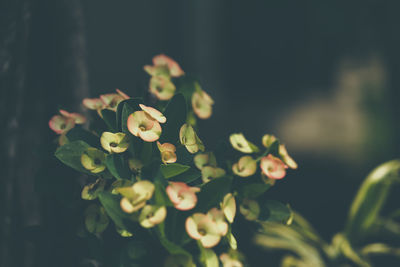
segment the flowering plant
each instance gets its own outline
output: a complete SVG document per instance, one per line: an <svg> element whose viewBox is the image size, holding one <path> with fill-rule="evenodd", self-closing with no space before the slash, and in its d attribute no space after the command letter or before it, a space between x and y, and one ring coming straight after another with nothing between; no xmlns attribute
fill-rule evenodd
<svg viewBox="0 0 400 267"><path fill-rule="evenodd" d="M94 235L100 239L106 230L113 227L120 236L122 247L118 266L132 266L136 264L148 266L220 266L245 266L245 259L238 249L234 226L239 213L242 218L259 225L265 222L274 222L286 225L291 223L293 214L289 206L274 200L261 201L260 197L278 180L285 177L288 169L297 169L297 164L289 155L284 145L273 135L264 135L261 141L263 148L247 140L242 133L231 134L229 140L230 144L222 142L214 152L207 149L198 134L196 119L208 119L212 114L214 101L211 96L202 89L198 81L187 76L176 61L164 55L153 57L153 65L145 66L144 70L150 75L149 94L146 99L130 97L120 90L94 98L83 99L83 105L94 112L89 128L76 125L86 123L85 115L60 110L60 114L52 117L49 123L50 128L59 135L58 140L59 146L55 153L56 157L66 165L86 175L88 183L83 187L81 197L88 202L84 213L85 235ZM150 257L155 249L159 249L161 257Z"/></svg>

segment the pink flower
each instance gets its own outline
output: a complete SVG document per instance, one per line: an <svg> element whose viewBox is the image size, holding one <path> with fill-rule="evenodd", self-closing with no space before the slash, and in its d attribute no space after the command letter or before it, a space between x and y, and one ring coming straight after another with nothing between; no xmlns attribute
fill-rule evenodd
<svg viewBox="0 0 400 267"><path fill-rule="evenodd" d="M61 115L55 115L50 119L49 124L50 129L57 133L58 134L63 134L67 132L68 130L72 129L75 125L75 123L73 119L65 117Z"/></svg>
<svg viewBox="0 0 400 267"><path fill-rule="evenodd" d="M181 68L178 63L171 58L163 54L161 54L154 57L153 58L153 62L154 66L158 67L159 66L165 66L168 68L170 76L173 77L178 77L184 75L184 71Z"/></svg>
<svg viewBox="0 0 400 267"><path fill-rule="evenodd" d="M280 179L284 178L286 174L286 170L287 166L280 159L269 154L268 156L262 158L261 161L260 166L263 173L264 174L269 178L274 179Z"/></svg>
<svg viewBox="0 0 400 267"><path fill-rule="evenodd" d="M192 209L196 206L197 202L197 197L195 193L199 192L200 190L199 188L195 187L191 187L186 184L182 182L170 182L170 184L166 189L167 194L172 203L173 203L175 208L179 210L183 210L183 211Z"/></svg>
<svg viewBox="0 0 400 267"><path fill-rule="evenodd" d="M86 122L86 117L78 113L70 113L64 110L60 109L59 111L61 115L65 116L64 117L73 119L76 124L82 124Z"/></svg>

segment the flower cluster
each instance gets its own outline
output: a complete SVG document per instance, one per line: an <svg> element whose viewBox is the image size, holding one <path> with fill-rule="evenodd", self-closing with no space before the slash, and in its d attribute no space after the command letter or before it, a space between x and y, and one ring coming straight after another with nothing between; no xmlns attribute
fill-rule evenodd
<svg viewBox="0 0 400 267"><path fill-rule="evenodd" d="M187 77L177 62L164 55L159 55L153 58L153 65L144 67L145 71L151 75L149 90L156 97L145 101L140 98L132 98L116 88L116 93L101 95L97 98L85 98L82 105L97 112L103 124L89 129L80 128L71 136L67 134L75 125L84 123L86 119L81 115L60 110L60 115L53 116L49 123L51 129L65 137L56 152L56 156L65 164L88 175L90 182L84 186L81 195L82 199L90 201L85 213L85 227L89 233L99 235L109 226L109 221L113 221L117 231L122 237L129 238L136 235L158 237L161 245L171 254L165 261L171 266L196 266L192 254L197 252L187 252L191 240L198 244L200 253L200 262L219 262L212 248L216 246L223 248L228 244L229 251L221 254L219 258L223 266L243 266L243 258L237 250L237 242L234 236L232 225L236 219L237 204L242 218L261 223L263 207L255 199L268 189L272 180L281 179L286 175L287 168L297 168L297 164L288 154L286 148L273 135L265 135L261 140L266 150L262 153L258 147L246 139L243 134L232 134L229 139L233 148L245 154L232 164L220 154L209 151L198 136L194 113L199 119L208 119L212 113L213 99L202 89L197 81ZM191 239L182 240L167 233L178 230ZM261 184L255 177L253 183L244 177L256 176L258 165L261 170ZM291 212L285 209L277 212L269 211L268 214L282 214ZM248 181L247 187L238 187L242 179ZM275 205L281 209L286 205Z"/></svg>

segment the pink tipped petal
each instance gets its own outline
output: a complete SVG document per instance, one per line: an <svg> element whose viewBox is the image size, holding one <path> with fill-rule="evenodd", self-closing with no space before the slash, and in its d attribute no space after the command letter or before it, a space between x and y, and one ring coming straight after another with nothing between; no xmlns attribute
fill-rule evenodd
<svg viewBox="0 0 400 267"><path fill-rule="evenodd" d="M211 98L207 93L200 89L192 94L192 104L193 110L197 116L201 119L208 119L212 114L212 106L214 102Z"/></svg>
<svg viewBox="0 0 400 267"><path fill-rule="evenodd" d="M210 248L213 247L218 244L221 238L219 235L206 235L200 239L201 244L206 248Z"/></svg>
<svg viewBox="0 0 400 267"><path fill-rule="evenodd" d="M129 99L130 97L126 94L120 90L118 89L116 89L116 91L118 94L119 95L123 97L125 99Z"/></svg>
<svg viewBox="0 0 400 267"><path fill-rule="evenodd" d="M197 224L194 218L196 214L195 214L192 216L187 218L185 225L186 230L189 236L194 239L197 240L198 240L203 236L198 232L197 228Z"/></svg>
<svg viewBox="0 0 400 267"><path fill-rule="evenodd" d="M270 154L270 155L267 156L262 158L261 161L260 166L262 171L268 178L275 179L281 179L285 177L286 173L286 166L280 159L275 157Z"/></svg>
<svg viewBox="0 0 400 267"><path fill-rule="evenodd" d="M140 108L145 112L151 117L156 120L160 123L164 123L166 122L166 118L161 112L154 108L146 106L142 104L139 104Z"/></svg>
<svg viewBox="0 0 400 267"><path fill-rule="evenodd" d="M161 134L162 129L159 123L155 120L154 120L143 111L136 111L128 117L127 124L128 129L132 134L141 138L145 141L149 142L153 142L158 140Z"/></svg>
<svg viewBox="0 0 400 267"><path fill-rule="evenodd" d="M87 108L93 110L97 110L102 108L104 104L103 103L100 98L95 98L89 99L91 98L86 98L84 99L83 100L83 105Z"/></svg>

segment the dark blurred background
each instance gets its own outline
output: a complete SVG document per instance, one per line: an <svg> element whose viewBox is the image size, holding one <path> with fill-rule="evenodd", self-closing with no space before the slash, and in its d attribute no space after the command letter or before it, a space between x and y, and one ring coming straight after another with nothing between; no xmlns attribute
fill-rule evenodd
<svg viewBox="0 0 400 267"><path fill-rule="evenodd" d="M264 133L272 133L280 137L300 167L270 191L270 197L286 202L308 218L326 240L342 229L350 203L361 181L374 166L400 155L400 104L400 72L400 2L395 0L301 1L260 1L218 0L177 1L153 0L142 1L68 0L1 0L0 5L0 121L1 125L0 236L0 266L75 266L85 252L76 236L74 205L79 197L81 185L76 173L59 163L53 157L55 136L47 127L48 120L61 107L71 111L81 111L81 99L120 89L132 96L141 95L147 88L149 78L142 66L150 63L154 55L164 53L177 60L185 71L198 77L204 90L215 99L213 118L200 123L200 136L210 148L233 132L241 131L252 141L259 144ZM276 266L276 255L244 247L244 251L256 254L251 261L254 266ZM390 199L393 208L400 199L398 189Z"/></svg>

